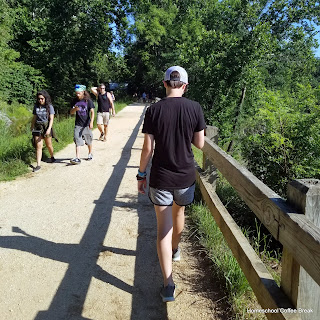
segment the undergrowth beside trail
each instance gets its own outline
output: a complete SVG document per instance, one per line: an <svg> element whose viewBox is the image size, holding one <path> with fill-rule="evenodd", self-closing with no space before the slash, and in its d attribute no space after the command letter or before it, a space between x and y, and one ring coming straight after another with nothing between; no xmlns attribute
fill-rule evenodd
<svg viewBox="0 0 320 320"><path fill-rule="evenodd" d="M13 114L12 118L12 122L9 127L4 121L0 121L0 181L9 181L14 179L17 177L29 172L31 163L35 161L35 150L32 145L30 128L32 116L31 111L21 105L17 105L18 113L11 110L14 108L4 107L0 110L6 111L7 116L11 120L10 116ZM74 117L69 115L63 118L58 116L55 118L53 127L56 132L59 141L58 143L53 139L54 154L64 148L69 144L73 142ZM124 100L115 102L116 113L120 111L132 101L124 98ZM50 154L44 144L42 160L46 161ZM18 115L20 115L21 119L17 119Z"/></svg>
<svg viewBox="0 0 320 320"><path fill-rule="evenodd" d="M226 242L223 235L206 205L202 202L199 188L197 188L195 202L187 209L187 213L191 221L191 229L203 247L208 257L212 262L212 271L224 281L229 302L233 310L235 319L255 319L253 320L267 319L263 314L257 314L247 313L247 308L256 309L260 307L252 290L237 261L236 260ZM279 243L275 241L271 235L258 220L253 213L238 196L236 192L231 186L226 179L219 175L216 191L219 197L250 243L278 284L280 284L280 272L281 268L280 263L282 249ZM194 148L193 153L198 164L202 164L202 152Z"/></svg>
<svg viewBox="0 0 320 320"><path fill-rule="evenodd" d="M226 290L226 295L234 315L234 319L265 319L261 317L260 318L248 317L249 316L246 311L247 308L254 308L255 302L255 298L251 288L241 269L226 242L223 235L220 230L207 207L202 202L198 202L191 205L187 212L192 222L191 230L193 229L200 244L204 249L208 257L212 262L212 272L224 281Z"/></svg>

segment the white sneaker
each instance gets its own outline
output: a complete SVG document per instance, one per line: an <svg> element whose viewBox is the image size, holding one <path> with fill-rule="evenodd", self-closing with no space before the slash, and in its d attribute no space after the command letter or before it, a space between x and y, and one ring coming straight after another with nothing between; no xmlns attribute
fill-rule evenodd
<svg viewBox="0 0 320 320"><path fill-rule="evenodd" d="M180 254L181 252L179 247L173 251L172 257L172 261L180 261L181 257Z"/></svg>
<svg viewBox="0 0 320 320"><path fill-rule="evenodd" d="M81 163L81 160L78 158L74 158L70 160L71 164L77 165Z"/></svg>
<svg viewBox="0 0 320 320"><path fill-rule="evenodd" d="M89 152L87 160L89 161L93 159L93 155L94 154L90 153Z"/></svg>

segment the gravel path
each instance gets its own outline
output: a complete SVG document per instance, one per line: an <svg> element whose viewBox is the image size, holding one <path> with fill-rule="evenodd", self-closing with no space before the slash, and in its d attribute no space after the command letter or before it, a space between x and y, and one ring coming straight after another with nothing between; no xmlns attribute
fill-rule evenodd
<svg viewBox="0 0 320 320"><path fill-rule="evenodd" d="M47 320L84 319L104 320L125 319L227 319L222 306L213 302L224 298L223 294L215 291L215 284L204 274L192 244L185 233L182 245L183 261L174 264L175 279L178 285L176 302L165 304L160 301L159 290L162 279L156 252L156 222L153 207L146 196L138 195L135 176L137 171L143 139L141 132L144 108L140 103L126 107L111 120L107 142L98 141L99 133L97 128L94 132L93 152L94 158L91 162L85 160L87 153L86 146L81 149L82 162L79 166L69 165L69 159L75 155L75 148L72 144L56 154L57 163L43 163L39 173L30 173L12 182L0 183L0 319L15 320L43 319ZM199 281L206 284L206 290L202 291Z"/></svg>

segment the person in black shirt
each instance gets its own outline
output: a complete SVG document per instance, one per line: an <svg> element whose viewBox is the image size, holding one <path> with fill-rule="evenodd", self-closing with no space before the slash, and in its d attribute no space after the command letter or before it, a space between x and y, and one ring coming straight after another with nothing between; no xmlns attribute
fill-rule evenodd
<svg viewBox="0 0 320 320"><path fill-rule="evenodd" d="M75 122L74 137L74 141L76 145L76 158L71 159L70 162L73 164L81 164L80 155L80 147L84 145L84 140L88 147L88 156L87 160L93 160L92 150L92 146L93 136L92 132L94 117L94 105L91 99L89 94L86 90L86 86L82 85L76 85L75 88L76 97L71 103L70 115L76 114Z"/></svg>
<svg viewBox="0 0 320 320"><path fill-rule="evenodd" d="M109 111L111 108L112 110L112 115L115 116L115 110L113 100L111 93L107 92L106 93L106 89L105 84L101 83L98 87L93 87L92 86L91 91L97 98L98 103L97 122L97 126L100 132L100 135L99 140L104 141L105 143L108 130L109 118L110 118ZM104 124L104 129L103 127Z"/></svg>
<svg viewBox="0 0 320 320"><path fill-rule="evenodd" d="M174 301L175 286L172 275L172 261L180 261L180 251L179 244L184 225L184 208L194 200L195 180L195 169L191 144L200 149L204 146L204 131L206 127L202 109L199 103L182 97L188 85L188 74L182 67L174 66L165 71L164 86L166 90L166 98L152 105L147 109L142 130L144 134L144 141L137 178L138 182L138 191L144 195L147 184L146 179L146 169L149 161L153 154L149 185L149 197L154 205L157 218L157 250L164 282L160 294L164 302Z"/></svg>

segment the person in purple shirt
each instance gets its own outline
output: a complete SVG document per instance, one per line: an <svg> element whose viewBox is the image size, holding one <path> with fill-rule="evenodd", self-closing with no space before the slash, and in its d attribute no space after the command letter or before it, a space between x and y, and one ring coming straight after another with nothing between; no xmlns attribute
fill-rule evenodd
<svg viewBox="0 0 320 320"><path fill-rule="evenodd" d="M92 132L94 117L94 105L91 99L89 94L86 90L86 86L82 85L76 85L75 90L76 98L71 102L71 106L70 115L76 115L75 121L74 136L74 141L76 145L76 157L70 160L71 163L76 165L81 163L80 156L80 147L86 143L88 147L88 156L87 160L93 160L92 150L92 146L93 136Z"/></svg>

